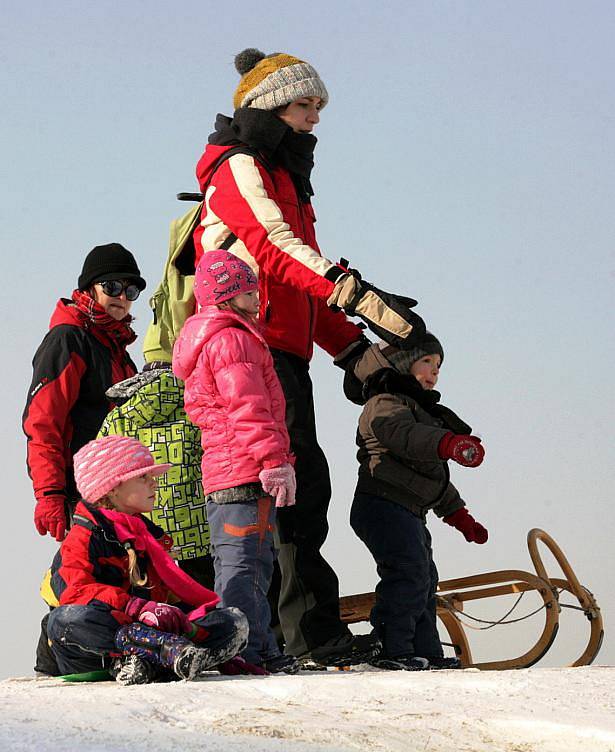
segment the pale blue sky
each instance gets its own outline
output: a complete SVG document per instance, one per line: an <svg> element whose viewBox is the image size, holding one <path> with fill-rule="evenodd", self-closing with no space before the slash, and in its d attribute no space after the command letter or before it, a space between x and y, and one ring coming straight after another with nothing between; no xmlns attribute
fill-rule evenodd
<svg viewBox="0 0 615 752"><path fill-rule="evenodd" d="M531 569L524 542L527 530L538 525L553 535L605 611L607 634L600 662L615 662L608 624L615 616L612 543L614 520L613 287L615 280L615 80L615 8L611 2L511 2L267 3L264 10L254 3L71 2L6 4L0 31L2 180L0 240L8 275L2 300L5 340L3 457L5 462L4 534L0 554L7 590L0 620L2 655L0 676L30 673L42 604L36 589L55 548L51 538L39 538L32 523L33 503L19 421L30 376L30 360L45 331L56 299L71 292L85 254L95 244L119 240L134 252L152 291L162 271L170 220L185 208L173 199L178 191L195 189L194 168L217 112L230 113L237 76L233 55L246 46L292 53L313 63L325 81L332 99L322 115L314 176L318 239L325 256L347 256L366 278L387 289L417 297L421 313L443 342L446 355L440 383L444 403L456 409L483 438L488 456L480 470L453 469L453 476L472 513L491 530L486 546L469 546L462 536L433 518L435 553L442 579L503 568ZM358 412L341 394L341 374L322 353L314 364L320 435L331 464L334 488L326 553L339 574L343 593L367 591L376 584L372 560L346 523L355 480L354 435ZM566 610L550 662L563 664L582 651L586 623L582 616ZM525 631L509 626L503 634L478 634L473 645L478 657L510 657ZM132 352L140 365L140 343L149 319L145 295L135 307L140 338ZM527 633L527 646L541 625L534 620Z"/></svg>

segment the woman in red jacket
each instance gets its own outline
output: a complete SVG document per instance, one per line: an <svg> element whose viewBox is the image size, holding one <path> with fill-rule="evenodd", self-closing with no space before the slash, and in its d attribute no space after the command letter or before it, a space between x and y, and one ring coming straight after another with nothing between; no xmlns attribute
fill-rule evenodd
<svg viewBox="0 0 615 752"><path fill-rule="evenodd" d="M50 328L33 358L33 376L23 416L23 429L27 438L27 468L33 483L35 499L34 522L39 535L49 534L58 541L64 540L73 507L78 497L73 475L72 460L74 453L95 437L111 406L105 395L106 390L114 384L136 374L136 368L125 348L137 338L131 327L130 308L146 285L132 253L118 243L95 246L86 257L77 285L70 299L60 298L51 319ZM46 629L48 613L43 619L35 669L43 673L57 674L58 670L48 648Z"/></svg>
<svg viewBox="0 0 615 752"><path fill-rule="evenodd" d="M137 338L131 327L130 308L146 285L132 253L118 243L96 246L87 256L75 290L70 299L60 298L51 319L50 328L33 358L33 376L23 417L23 429L27 437L27 467L33 483L36 502L34 517L36 528L41 535L50 534L58 541L62 541L69 523L67 506L77 499L72 469L72 457L83 445L95 437L110 407L104 392L112 385L136 374L136 368L125 348Z"/></svg>
<svg viewBox="0 0 615 752"><path fill-rule="evenodd" d="M371 636L354 636L340 620L338 578L320 552L328 531L327 514L331 491L327 461L317 441L309 364L315 342L328 352L341 367L370 345L359 328L338 309L363 317L376 334L403 347L425 331L423 321L410 311L409 303L379 291L321 255L315 237L311 177L316 139L311 133L329 99L326 87L312 66L286 53L266 55L250 48L237 55L235 64L242 77L234 97L235 112L232 118L219 115L204 153L197 166L197 177L205 198L201 222L194 235L197 259L215 249L230 249L259 273L260 319L287 402L286 421L297 463L297 505L278 513L279 557L282 580L279 613L288 653L309 657L320 663L341 664L365 661L374 647Z"/></svg>
<svg viewBox="0 0 615 752"><path fill-rule="evenodd" d="M290 442L285 423L285 400L270 353L257 321L259 307L258 282L250 267L228 251L220 250L206 254L197 267L193 289L200 311L187 320L174 347L173 372L185 382L185 407L187 415L200 428L203 449L202 474L214 558L215 586L225 607L237 607L246 614L250 626L248 644L242 655L246 660L271 672L295 673L300 667L296 659L281 653L270 627L271 614L267 596L271 581L274 556L273 542L276 508L295 504L295 474L291 463Z"/></svg>

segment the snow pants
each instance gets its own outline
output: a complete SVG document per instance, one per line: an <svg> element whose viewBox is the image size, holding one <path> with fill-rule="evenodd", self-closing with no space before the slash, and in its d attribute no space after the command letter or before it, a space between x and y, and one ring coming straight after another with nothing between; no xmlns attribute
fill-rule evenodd
<svg viewBox="0 0 615 752"><path fill-rule="evenodd" d="M122 651L117 648L116 638L118 632L124 627L114 617L109 605L94 601L87 605L67 605L54 608L49 617L47 629L52 651L56 659L61 674L80 673L108 668L113 657L121 655ZM225 644L235 635L245 620L237 618L235 613L220 609L214 609L198 622L208 631L208 636L201 646L215 648L220 645ZM148 631L162 635L166 634L147 626Z"/></svg>
<svg viewBox="0 0 615 752"><path fill-rule="evenodd" d="M383 645L383 652L390 658L403 656L442 657L443 651L436 625L436 593L438 574L432 556L431 537L424 521L399 504L374 495L357 492L352 503L350 522L354 531L369 549L376 562L380 581L376 587L376 601L369 620Z"/></svg>
<svg viewBox="0 0 615 752"><path fill-rule="evenodd" d="M328 463L317 441L312 384L309 373L309 363L294 355L278 350L272 350L276 370L286 398L286 423L296 460L295 469L297 483L296 506L279 508L277 516L277 536L278 560L281 572L281 584L278 612L288 654L299 656L351 631L340 621L338 577L320 552L328 533L327 515L331 492Z"/></svg>
<svg viewBox="0 0 615 752"><path fill-rule="evenodd" d="M275 554L273 536L276 510L273 498L266 496L262 498L236 502L218 503L208 500L207 510L214 561L215 577L215 591L220 595L223 607L237 607L246 615L249 625L248 645L241 655L246 661L259 665L281 654L271 626L271 611L267 596L272 578Z"/></svg>

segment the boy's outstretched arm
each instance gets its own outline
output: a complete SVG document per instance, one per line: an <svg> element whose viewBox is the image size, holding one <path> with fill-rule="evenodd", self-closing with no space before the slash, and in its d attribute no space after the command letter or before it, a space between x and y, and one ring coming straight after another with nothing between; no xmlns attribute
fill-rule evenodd
<svg viewBox="0 0 615 752"><path fill-rule="evenodd" d="M447 430L417 422L412 409L400 401L395 395L384 393L370 399L361 416L359 427L362 434L371 432L382 446L388 449L396 456L405 460L439 461L438 446L441 440L448 432Z"/></svg>

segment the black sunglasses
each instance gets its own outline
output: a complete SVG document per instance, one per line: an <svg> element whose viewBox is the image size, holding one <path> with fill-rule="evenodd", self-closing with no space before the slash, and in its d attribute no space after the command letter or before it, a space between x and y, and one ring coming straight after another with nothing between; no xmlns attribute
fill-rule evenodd
<svg viewBox="0 0 615 752"><path fill-rule="evenodd" d="M119 297L125 291L127 301L135 301L139 296L141 291L137 285L133 283L128 283L118 280L107 280L96 283L99 284L106 295L110 297Z"/></svg>

